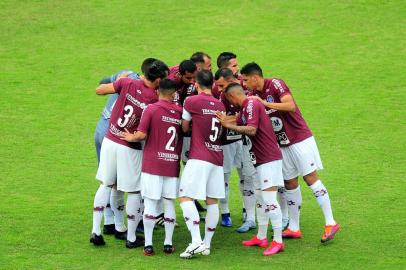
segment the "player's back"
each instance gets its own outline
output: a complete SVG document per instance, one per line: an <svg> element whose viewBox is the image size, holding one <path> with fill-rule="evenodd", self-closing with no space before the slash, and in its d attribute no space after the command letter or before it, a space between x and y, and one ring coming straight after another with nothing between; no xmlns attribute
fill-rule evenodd
<svg viewBox="0 0 406 270"><path fill-rule="evenodd" d="M181 120L182 110L180 106L178 106L171 102L163 100L157 102L148 106L145 110L138 130L147 133L147 139L145 143L144 151L143 166L142 171L157 175L176 177L179 175L179 163L182 146L182 141Z"/></svg>
<svg viewBox="0 0 406 270"><path fill-rule="evenodd" d="M219 121L216 117L216 111L225 112L225 107L219 100L208 94L200 93L199 95L191 96L186 99L184 105L184 109L192 116L192 135L189 155L189 159L196 159L206 161L214 164L218 166L222 166L223 162L222 144L223 138L223 130Z"/></svg>

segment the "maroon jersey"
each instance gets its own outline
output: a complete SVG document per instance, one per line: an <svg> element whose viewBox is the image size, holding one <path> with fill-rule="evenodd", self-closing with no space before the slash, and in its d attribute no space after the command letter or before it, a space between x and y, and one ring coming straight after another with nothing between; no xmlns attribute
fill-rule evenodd
<svg viewBox="0 0 406 270"><path fill-rule="evenodd" d="M109 139L117 143L136 149L142 149L141 144L139 143L130 143L120 139L121 132L126 128L132 133L137 130L138 125L143 111L147 105L155 102L159 99L155 90L146 86L142 80L134 80L130 78L123 78L113 83L114 90L119 94L119 96L112 111L108 130L106 136Z"/></svg>
<svg viewBox="0 0 406 270"><path fill-rule="evenodd" d="M199 95L191 96L186 99L184 103L184 108L183 119L190 121L193 120L191 143L189 155L189 159L196 159L206 161L219 166L223 165L222 143L223 129L219 121L216 117L216 111L225 112L224 105L217 99L210 95L201 92Z"/></svg>
<svg viewBox="0 0 406 270"><path fill-rule="evenodd" d="M179 72L179 65L177 65L170 68L170 73L169 71L168 79L169 79L175 82L176 86L176 95L174 101L177 105L183 106L184 100L189 96L197 94L196 91L194 84L185 84L182 80L178 80L176 76Z"/></svg>
<svg viewBox="0 0 406 270"><path fill-rule="evenodd" d="M275 136L271 122L266 114L264 105L260 101L251 99L247 99L243 102L240 114L237 120L237 123L247 126L251 126L257 128L255 136L250 137L252 144L252 149L256 159L252 162L255 164L262 164L270 162L276 160L282 160L282 155Z"/></svg>
<svg viewBox="0 0 406 270"><path fill-rule="evenodd" d="M137 130L147 134L147 138L145 143L143 155L142 172L160 176L177 177L179 176L180 166L180 156L182 148L182 137L181 124L182 108L174 103L162 100L150 105L145 109Z"/></svg>
<svg viewBox="0 0 406 270"><path fill-rule="evenodd" d="M240 110L236 107L231 104L226 98L223 92L220 96L220 101L224 104L227 116L228 115L236 115ZM226 133L225 137L224 144L228 144L241 140L242 136L242 135L232 130L226 129L225 128L225 133Z"/></svg>
<svg viewBox="0 0 406 270"><path fill-rule="evenodd" d="M295 102L296 109L295 112L282 112L267 108L266 111L272 122L273 127L277 137L278 142L281 147L288 146L304 140L312 136L312 133L304 120L298 107ZM262 91L254 91L253 94L256 95L269 102L273 102L280 103L281 98L286 95L292 95L289 89L282 79L271 78L269 79L265 79L264 86Z"/></svg>

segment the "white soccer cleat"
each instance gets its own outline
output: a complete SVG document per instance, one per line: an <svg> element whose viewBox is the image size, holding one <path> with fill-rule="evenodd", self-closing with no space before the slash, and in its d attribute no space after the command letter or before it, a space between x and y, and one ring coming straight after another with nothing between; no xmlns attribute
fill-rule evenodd
<svg viewBox="0 0 406 270"><path fill-rule="evenodd" d="M185 251L182 253L180 255L181 258L190 258L195 255L201 253L207 249L207 248L204 243L193 243L189 244Z"/></svg>
<svg viewBox="0 0 406 270"><path fill-rule="evenodd" d="M210 255L210 248L206 248L205 250L200 253L205 256L206 256Z"/></svg>

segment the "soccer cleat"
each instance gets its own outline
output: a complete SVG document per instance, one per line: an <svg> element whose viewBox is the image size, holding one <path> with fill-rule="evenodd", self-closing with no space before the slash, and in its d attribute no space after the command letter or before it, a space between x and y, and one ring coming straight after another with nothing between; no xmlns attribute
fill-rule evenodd
<svg viewBox="0 0 406 270"><path fill-rule="evenodd" d="M109 225L104 225L103 230L103 234L107 235L111 235L115 234L115 225L113 224L107 224Z"/></svg>
<svg viewBox="0 0 406 270"><path fill-rule="evenodd" d="M258 239L257 236L254 236L249 240L242 241L242 244L245 246L258 246L262 248L265 248L268 244L267 238L263 239Z"/></svg>
<svg viewBox="0 0 406 270"><path fill-rule="evenodd" d="M172 245L164 245L164 249L163 250L165 254L171 254L175 252L175 247Z"/></svg>
<svg viewBox="0 0 406 270"><path fill-rule="evenodd" d="M144 245L144 240L139 238L136 238L136 240L132 242L128 240L126 240L126 244L125 246L130 249L139 247Z"/></svg>
<svg viewBox="0 0 406 270"><path fill-rule="evenodd" d="M221 226L226 227L231 227L232 225L232 221L230 215L230 213L224 213L226 214L222 214L222 217Z"/></svg>
<svg viewBox="0 0 406 270"><path fill-rule="evenodd" d="M193 201L195 202L196 207L199 213L200 212L205 212L208 210L200 204L197 200Z"/></svg>
<svg viewBox="0 0 406 270"><path fill-rule="evenodd" d="M321 239L321 243L324 243L328 241L333 239L334 238L336 233L339 231L340 227L339 223L334 225L326 225L324 228L324 232Z"/></svg>
<svg viewBox="0 0 406 270"><path fill-rule="evenodd" d="M105 242L102 235L97 235L94 233L93 232L90 239L90 243L93 243L94 246L100 246L105 245Z"/></svg>
<svg viewBox="0 0 406 270"><path fill-rule="evenodd" d="M127 238L127 231L122 232L115 230L115 233L114 234L116 239L121 240L126 240Z"/></svg>
<svg viewBox="0 0 406 270"><path fill-rule="evenodd" d="M298 239L302 237L302 234L300 230L296 231L293 231L288 228L289 229L287 229L282 232L282 236L283 238L287 238Z"/></svg>
<svg viewBox="0 0 406 270"><path fill-rule="evenodd" d="M144 249L144 255L147 256L153 256L154 254L153 246L149 245L150 246L145 246Z"/></svg>
<svg viewBox="0 0 406 270"><path fill-rule="evenodd" d="M185 251L182 253L180 255L181 258L190 258L195 255L198 254L202 253L206 248L205 244L203 243L192 243L190 244L189 244Z"/></svg>
<svg viewBox="0 0 406 270"><path fill-rule="evenodd" d="M236 231L239 233L245 233L251 230L256 228L256 225L254 221L248 220L244 222Z"/></svg>
<svg viewBox="0 0 406 270"><path fill-rule="evenodd" d="M270 256L278 253L283 251L284 249L284 243L279 243L275 241L272 241L269 247L263 252L263 256Z"/></svg>
<svg viewBox="0 0 406 270"><path fill-rule="evenodd" d="M206 248L201 254L205 256L211 255L210 254L210 248Z"/></svg>

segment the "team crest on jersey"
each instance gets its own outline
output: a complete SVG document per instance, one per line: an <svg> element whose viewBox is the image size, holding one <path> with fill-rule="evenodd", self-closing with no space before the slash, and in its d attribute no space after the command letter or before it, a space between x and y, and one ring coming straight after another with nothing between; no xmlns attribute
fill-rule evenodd
<svg viewBox="0 0 406 270"><path fill-rule="evenodd" d="M214 102L210 102L209 104L213 106L215 105Z"/></svg>
<svg viewBox="0 0 406 270"><path fill-rule="evenodd" d="M282 120L280 118L276 117L271 117L271 121L274 131L274 132L278 132L282 130L283 126Z"/></svg>
<svg viewBox="0 0 406 270"><path fill-rule="evenodd" d="M268 103L269 101L271 104L274 100L272 96L270 95L268 95L266 99Z"/></svg>

